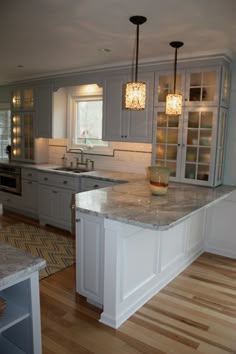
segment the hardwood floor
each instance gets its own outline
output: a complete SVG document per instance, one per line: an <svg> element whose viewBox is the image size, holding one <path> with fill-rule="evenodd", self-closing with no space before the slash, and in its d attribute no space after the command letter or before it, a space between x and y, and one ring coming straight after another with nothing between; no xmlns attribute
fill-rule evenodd
<svg viewBox="0 0 236 354"><path fill-rule="evenodd" d="M112 329L98 322L100 310L87 303L83 297L77 295L75 291L75 267L73 266L44 279L40 283L41 313L43 350L43 354L80 354L84 353L115 354L153 353L160 354L195 354L199 353L218 354L236 353L236 260L205 253L190 266L173 281L156 295L117 330ZM7 214L0 217L0 228L20 220L16 216ZM24 222L34 222L24 218Z"/></svg>

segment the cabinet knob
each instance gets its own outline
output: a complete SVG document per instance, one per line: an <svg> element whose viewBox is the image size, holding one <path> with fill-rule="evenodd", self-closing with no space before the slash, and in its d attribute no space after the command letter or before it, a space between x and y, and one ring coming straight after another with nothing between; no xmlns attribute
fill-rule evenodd
<svg viewBox="0 0 236 354"><path fill-rule="evenodd" d="M80 222L80 219L76 218L76 222Z"/></svg>
<svg viewBox="0 0 236 354"><path fill-rule="evenodd" d="M100 185L96 184L92 187L95 189L99 188L99 186Z"/></svg>
<svg viewBox="0 0 236 354"><path fill-rule="evenodd" d="M49 179L46 177L44 177L44 180L47 181Z"/></svg>
<svg viewBox="0 0 236 354"><path fill-rule="evenodd" d="M52 191L52 193L57 194L59 192L55 191Z"/></svg>
<svg viewBox="0 0 236 354"><path fill-rule="evenodd" d="M32 174L30 173L28 173L28 177L32 177Z"/></svg>
<svg viewBox="0 0 236 354"><path fill-rule="evenodd" d="M32 184L32 181L28 181L28 184Z"/></svg>
<svg viewBox="0 0 236 354"><path fill-rule="evenodd" d="M64 182L63 180L63 184L67 184L69 182L65 180Z"/></svg>

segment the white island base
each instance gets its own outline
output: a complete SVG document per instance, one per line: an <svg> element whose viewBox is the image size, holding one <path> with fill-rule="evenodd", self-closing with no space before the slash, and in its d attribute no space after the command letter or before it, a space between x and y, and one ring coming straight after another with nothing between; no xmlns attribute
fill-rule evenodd
<svg viewBox="0 0 236 354"><path fill-rule="evenodd" d="M100 322L116 329L144 304L197 258L204 250L204 231L206 208L201 208L192 214L186 219L167 230L154 230L115 221L83 213L77 211L77 265L76 284L78 293L85 296L90 303L103 307Z"/></svg>

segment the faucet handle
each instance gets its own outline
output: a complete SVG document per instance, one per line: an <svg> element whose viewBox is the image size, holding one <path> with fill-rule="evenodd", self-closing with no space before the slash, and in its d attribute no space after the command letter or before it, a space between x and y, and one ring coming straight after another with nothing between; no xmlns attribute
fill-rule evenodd
<svg viewBox="0 0 236 354"><path fill-rule="evenodd" d="M86 166L89 170L89 161L91 164L91 170L95 169L94 168L94 161L90 159L86 159Z"/></svg>

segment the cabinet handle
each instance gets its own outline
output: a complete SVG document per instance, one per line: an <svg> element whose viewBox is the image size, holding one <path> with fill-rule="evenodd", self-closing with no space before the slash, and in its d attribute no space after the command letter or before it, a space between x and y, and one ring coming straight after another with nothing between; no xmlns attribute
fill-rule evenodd
<svg viewBox="0 0 236 354"><path fill-rule="evenodd" d="M32 181L28 181L28 184L32 184Z"/></svg>
<svg viewBox="0 0 236 354"><path fill-rule="evenodd" d="M64 182L63 180L63 184L67 184L69 182L65 180Z"/></svg>
<svg viewBox="0 0 236 354"><path fill-rule="evenodd" d="M76 222L80 222L80 219L76 218Z"/></svg>
<svg viewBox="0 0 236 354"><path fill-rule="evenodd" d="M52 191L52 193L57 194L59 192L57 191Z"/></svg>
<svg viewBox="0 0 236 354"><path fill-rule="evenodd" d="M46 177L44 177L44 180L47 181L49 179Z"/></svg>
<svg viewBox="0 0 236 354"><path fill-rule="evenodd" d="M99 186L100 185L96 184L92 187L95 189L99 188Z"/></svg>
<svg viewBox="0 0 236 354"><path fill-rule="evenodd" d="M32 174L30 173L29 172L28 177L32 177Z"/></svg>

